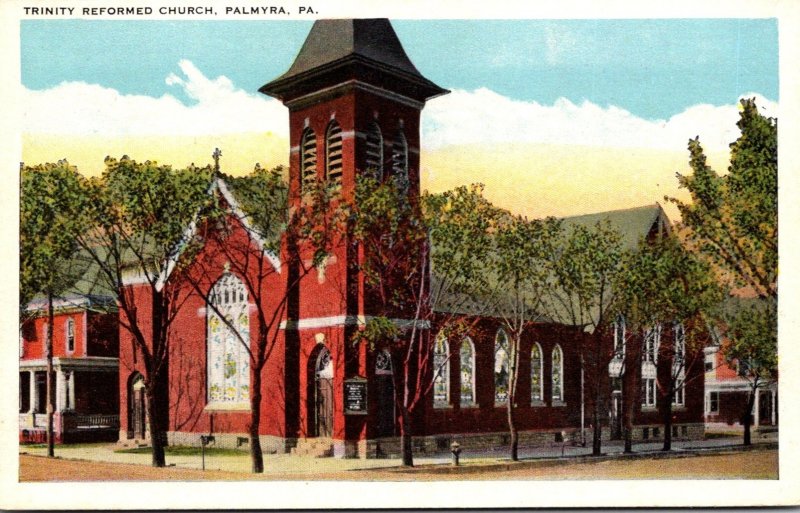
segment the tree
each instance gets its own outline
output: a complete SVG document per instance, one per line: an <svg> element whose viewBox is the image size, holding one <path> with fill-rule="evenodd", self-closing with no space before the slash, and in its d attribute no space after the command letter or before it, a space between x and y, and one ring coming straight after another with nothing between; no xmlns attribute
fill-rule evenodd
<svg viewBox="0 0 800 513"><path fill-rule="evenodd" d="M463 187L440 194L425 194L418 200L409 201L405 188L391 179L381 182L367 176L358 178L354 203L350 207L353 242L361 248L363 257L359 264L374 312L356 337L373 348L387 348L394 361L393 368L402 370L402 383L395 382L395 404L400 414L400 434L403 466L413 466L412 439L412 418L433 389L435 380L453 354L452 350L445 360L436 361L432 327L437 326L440 335L456 340L466 334L485 307L475 298L486 296L486 266L490 244L491 221L497 210L482 197L482 186ZM409 319L402 327L391 319L398 317Z"/></svg>
<svg viewBox="0 0 800 513"><path fill-rule="evenodd" d="M777 377L777 309L770 299L752 300L750 305L742 306L732 317L727 330L728 340L724 343L722 350L729 364L739 366L739 374L749 381L749 393L742 419L744 427L743 444L751 445L751 426L753 418L752 414L757 390L773 382Z"/></svg>
<svg viewBox="0 0 800 513"><path fill-rule="evenodd" d="M754 99L742 99L739 120L740 137L730 145L731 157L727 175L720 176L706 164L706 158L698 137L689 141L691 175L678 175L679 185L689 191L692 201L687 203L671 198L681 212L684 224L689 228L689 240L707 261L712 264L731 294L737 296L754 296L762 300L761 308L738 310L722 316L721 323L737 330L731 332L737 341L723 347L729 360L735 360L737 355L759 355L758 362L774 362L775 358L766 356L762 351L778 347L770 341L777 340L777 269L778 247L777 174L777 119L764 116L759 112ZM765 368L763 374L772 376L774 369ZM749 409L742 416L749 419ZM745 339L749 334L756 338ZM753 348L745 349L748 343Z"/></svg>
<svg viewBox="0 0 800 513"><path fill-rule="evenodd" d="M83 212L87 205L82 190L84 179L65 159L54 164L50 163L31 167L21 167L20 200L20 304L21 313L36 294L44 294L47 306L47 325L45 347L47 366L46 378L47 434L48 456L54 457L53 417L55 409L55 379L53 367L54 298L68 289L79 279L81 267L75 256L77 249L75 239L85 228Z"/></svg>
<svg viewBox="0 0 800 513"><path fill-rule="evenodd" d="M617 290L614 285L620 270L620 258L622 253L621 234L612 227L609 221L605 219L590 227L578 224L566 228L561 244L555 245L548 257L548 265L552 270L552 280L545 299L546 312L554 321L584 329L589 335L581 345L581 363L590 391L588 400L592 421L592 454L596 456L601 454L602 417L606 409L603 385L608 374L608 364L616 354L606 342L605 337L612 318L610 314Z"/></svg>
<svg viewBox="0 0 800 513"><path fill-rule="evenodd" d="M616 309L624 315L628 330L633 336L632 353L637 356L629 360L628 370L633 370L633 365L650 365L657 370L659 362L667 368L666 372L655 372L655 382L661 399L660 408L664 424L664 451L671 451L671 437L672 409L676 397L683 397L685 388L691 379L702 379L702 373L695 372L702 363L702 349L709 343L708 328L721 299L721 290L709 265L685 247L675 234L664 234L650 240L642 239L637 248L626 252L622 259L622 268L615 286L618 291ZM628 380L628 388L632 393L630 399L635 398L638 387L634 380ZM630 407L625 413L630 435ZM664 340L663 331L672 336L672 341ZM640 344L636 334L644 333Z"/></svg>
<svg viewBox="0 0 800 513"><path fill-rule="evenodd" d="M731 146L731 160L727 175L721 176L708 166L698 137L689 141L691 175L685 176L678 174L679 186L690 191L692 203L685 203L673 198L669 199L678 206L685 225L690 229L689 239L706 258L722 272L722 277L730 288L745 287L751 290L759 297L777 298L777 154L777 119L764 117L759 113L754 99L743 99L738 126L742 134Z"/></svg>
<svg viewBox="0 0 800 513"><path fill-rule="evenodd" d="M531 221L519 216L507 216L498 223L494 236L494 251L491 272L495 281L492 292L504 330L498 333L495 352L495 402L505 402L510 436L510 458L514 461L518 460L518 433L515 422L515 407L519 377L520 346L523 336L530 327L543 319L543 301L552 280L551 268L546 264L561 234L561 222L553 218ZM498 360L507 359L508 367L507 375Z"/></svg>
<svg viewBox="0 0 800 513"><path fill-rule="evenodd" d="M246 351L252 380L249 389L250 413L249 440L252 473L264 472L263 457L259 435L263 397L262 388L264 369L271 357L281 334L278 324L286 318L288 303L296 293L300 281L322 262L341 231L341 211L329 208L336 192L322 183L304 185L304 195L297 208L290 210L288 204L288 187L284 180L282 167L266 170L257 165L252 174L239 178L220 176L215 182L217 202L201 216L190 250L184 253L180 279L189 285L195 294L199 295ZM213 299L214 287L224 262L228 271L242 281L248 296L248 303L254 306L251 314L256 324L244 334Z"/></svg>
<svg viewBox="0 0 800 513"><path fill-rule="evenodd" d="M210 198L209 189L211 169L191 167L179 170L150 161L139 163L125 156L118 160L107 156L105 162L106 168L99 178L91 180L85 189L88 207L85 212L93 226L77 236L77 243L117 294L120 326L130 334L134 353L141 355L148 419L152 448L152 465L159 467L165 466L166 429L168 424L167 386L170 345L170 326L188 296L181 288L168 286L167 279L177 264L179 255L188 243L186 229Z"/></svg>

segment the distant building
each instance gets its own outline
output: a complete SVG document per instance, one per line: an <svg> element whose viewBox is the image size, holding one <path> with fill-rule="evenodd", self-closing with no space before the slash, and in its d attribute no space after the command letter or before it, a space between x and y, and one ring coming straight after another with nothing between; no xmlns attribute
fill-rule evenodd
<svg viewBox="0 0 800 513"><path fill-rule="evenodd" d="M117 312L112 297L101 295L91 295L87 292L73 291L55 299L55 314L52 328L48 325L46 300L39 298L28 304L20 329L19 386L19 442L46 442L47 411L46 340L48 331L52 330L53 365L55 377L54 437L56 443L67 443L97 441L112 441L117 438L119 411L118 377L119 373L118 347L119 333Z"/></svg>

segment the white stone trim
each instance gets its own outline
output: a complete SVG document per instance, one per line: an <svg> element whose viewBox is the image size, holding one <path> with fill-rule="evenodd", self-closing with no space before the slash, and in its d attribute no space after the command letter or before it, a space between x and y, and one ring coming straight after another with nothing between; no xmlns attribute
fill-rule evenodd
<svg viewBox="0 0 800 513"><path fill-rule="evenodd" d="M291 330L314 329L330 327L351 326L364 326L367 322L376 317L360 315L358 316L350 315L335 316L308 318L297 320L286 320L282 321L279 327L284 330ZM400 328L406 329L415 325L422 329L430 329L430 321L407 319L391 319L392 322Z"/></svg>

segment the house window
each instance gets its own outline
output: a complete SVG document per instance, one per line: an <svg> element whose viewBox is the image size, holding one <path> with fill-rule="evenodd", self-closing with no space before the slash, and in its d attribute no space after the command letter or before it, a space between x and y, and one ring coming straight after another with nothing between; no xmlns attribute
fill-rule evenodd
<svg viewBox="0 0 800 513"><path fill-rule="evenodd" d="M709 414L715 414L719 413L719 392L713 391L707 394L707 399L706 412Z"/></svg>
<svg viewBox="0 0 800 513"><path fill-rule="evenodd" d="M449 384L450 378L449 357L449 349L446 337L442 332L435 341L433 362L435 375L434 380L434 408L440 408L449 406Z"/></svg>
<svg viewBox="0 0 800 513"><path fill-rule="evenodd" d="M614 325L614 358L623 358L625 353L625 335L626 325L624 316L620 315L617 316Z"/></svg>
<svg viewBox="0 0 800 513"><path fill-rule="evenodd" d="M336 121L332 121L327 129L326 140L326 179L333 184L340 184L342 176L342 133L340 125Z"/></svg>
<svg viewBox="0 0 800 513"><path fill-rule="evenodd" d="M402 130L399 129L393 141L392 150L392 170L398 187L403 191L407 191L409 186L408 167L408 147L406 138Z"/></svg>
<svg viewBox="0 0 800 513"><path fill-rule="evenodd" d="M242 281L231 273L225 273L210 291L207 312L207 395L209 403L225 404L248 403L250 396L250 362L248 348L244 345L250 342L248 301L248 293Z"/></svg>
<svg viewBox="0 0 800 513"><path fill-rule="evenodd" d="M642 406L647 408L651 408L656 406L656 380L653 378L646 378L642 380Z"/></svg>
<svg viewBox="0 0 800 513"><path fill-rule="evenodd" d="M475 360L475 355L474 346L471 340L467 336L462 343L459 351L460 361L460 402L462 406L469 406L475 404L475 398L474 394L475 384L475 370L474 366Z"/></svg>
<svg viewBox="0 0 800 513"><path fill-rule="evenodd" d="M553 402L559 402L563 401L563 352L559 345L556 345L552 352L552 396Z"/></svg>
<svg viewBox="0 0 800 513"><path fill-rule="evenodd" d="M657 324L654 328L646 330L644 337L643 357L645 362L649 362L655 364L657 361L658 350L660 345L661 329L660 324Z"/></svg>
<svg viewBox="0 0 800 513"><path fill-rule="evenodd" d="M383 177L383 139L380 128L376 122L371 122L366 133L365 168L368 174L380 182Z"/></svg>
<svg viewBox="0 0 800 513"><path fill-rule="evenodd" d="M685 388L684 384L682 380L681 380L676 383L676 387L674 392L673 401L673 405L678 406L683 406L685 403Z"/></svg>
<svg viewBox="0 0 800 513"><path fill-rule="evenodd" d="M72 318L68 318L66 322L65 328L66 348L67 352L72 353L75 349L75 336L74 321Z"/></svg>
<svg viewBox="0 0 800 513"><path fill-rule="evenodd" d="M541 347L538 343L534 343L531 350L531 402L535 404L543 401L543 381L542 374L543 370L542 359L542 351Z"/></svg>
<svg viewBox="0 0 800 513"><path fill-rule="evenodd" d="M496 333L494 356L494 374L495 396L495 405L502 405L507 403L509 392L509 357L508 353L509 347L507 334L501 329Z"/></svg>
<svg viewBox="0 0 800 513"><path fill-rule="evenodd" d="M314 133L311 129L306 129L303 133L301 140L301 172L303 187L305 188L314 183L317 177L317 148L316 137Z"/></svg>

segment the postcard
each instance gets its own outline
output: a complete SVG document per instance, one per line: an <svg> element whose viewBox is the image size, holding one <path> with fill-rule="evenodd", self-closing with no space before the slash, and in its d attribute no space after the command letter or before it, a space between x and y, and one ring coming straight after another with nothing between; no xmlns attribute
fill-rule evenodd
<svg viewBox="0 0 800 513"><path fill-rule="evenodd" d="M558 7L509 2L444 2L434 8L416 0L390 4L290 2L13 1L1 5L4 53L13 57L1 86L5 102L3 159L10 171L3 193L7 292L4 342L2 415L2 506L15 509L192 508L694 507L791 505L800 502L796 488L795 327L795 196L798 9L789 2L646 6L625 2L573 3Z"/></svg>

